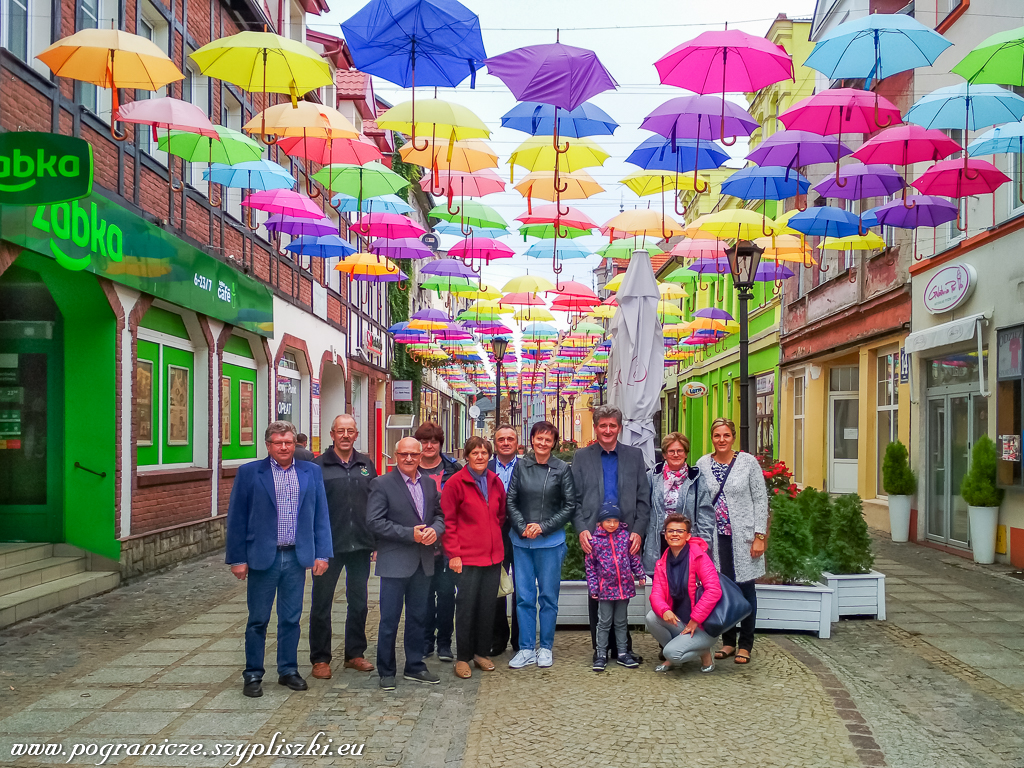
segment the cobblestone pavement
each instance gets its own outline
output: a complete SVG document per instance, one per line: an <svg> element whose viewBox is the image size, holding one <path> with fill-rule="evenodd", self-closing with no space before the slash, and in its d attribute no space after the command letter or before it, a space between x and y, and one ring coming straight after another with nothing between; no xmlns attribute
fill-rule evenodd
<svg viewBox="0 0 1024 768"><path fill-rule="evenodd" d="M851 620L834 625L832 639L774 634L758 637L753 663L744 668L728 660L707 676L693 667L655 676L656 645L646 633L634 633L636 649L646 657L643 669L633 671L613 665L601 676L590 671L590 635L579 631L557 633L554 668L475 673L469 682L455 679L448 664L428 662L443 678L439 687L400 681L396 693L380 693L375 675L337 669L332 681L309 680L310 691L297 694L277 685L270 671L262 700L245 699L240 691L245 603L244 586L231 578L217 556L187 564L91 600L0 632L0 764L51 765L68 763L73 744L202 744L207 756L112 756L104 763L131 766L289 766L347 764L423 767L665 766L683 761L696 765L825 767L896 766L1024 768L1024 688L1012 674L1015 657L984 654L1019 651L1022 632L988 630L993 621L1024 630L1024 584L932 550L878 541L878 568L888 574L890 622ZM297 757L251 755L252 750L272 743L316 745L317 754ZM34 757L11 754L15 744L58 743L68 754ZM246 757L211 755L215 745L246 744ZM362 745L360 757L323 754L344 744ZM955 598L982 620L939 609ZM98 765L103 755L83 754L71 764ZM372 608L368 624L372 657L377 616ZM344 603L339 594L334 624L343 625ZM920 589L944 598L920 602Z"/></svg>

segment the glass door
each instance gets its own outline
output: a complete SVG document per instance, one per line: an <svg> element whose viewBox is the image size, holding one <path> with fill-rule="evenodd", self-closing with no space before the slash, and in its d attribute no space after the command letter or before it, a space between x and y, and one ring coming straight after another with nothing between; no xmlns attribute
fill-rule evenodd
<svg viewBox="0 0 1024 768"><path fill-rule="evenodd" d="M857 492L859 434L858 423L859 401L857 395L831 395L830 400L830 456L829 491L833 493L852 493Z"/></svg>
<svg viewBox="0 0 1024 768"><path fill-rule="evenodd" d="M946 539L947 500L946 485L947 480L946 459L946 398L936 398L928 401L928 452L927 456L928 488L927 534L931 538Z"/></svg>
<svg viewBox="0 0 1024 768"><path fill-rule="evenodd" d="M930 398L928 402L927 442L928 450L928 468L927 535L932 539L962 547L969 546L969 523L968 506L960 495L961 483L969 468L971 450L976 440L988 431L988 399L977 393L962 393Z"/></svg>

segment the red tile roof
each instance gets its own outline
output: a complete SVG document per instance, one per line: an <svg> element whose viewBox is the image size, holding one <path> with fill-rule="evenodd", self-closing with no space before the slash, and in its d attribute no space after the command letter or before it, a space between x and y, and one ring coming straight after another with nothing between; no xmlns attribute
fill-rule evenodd
<svg viewBox="0 0 1024 768"><path fill-rule="evenodd" d="M369 74L357 70L338 70L335 75L335 82L337 89L338 98L342 100L358 100L366 98L369 91Z"/></svg>

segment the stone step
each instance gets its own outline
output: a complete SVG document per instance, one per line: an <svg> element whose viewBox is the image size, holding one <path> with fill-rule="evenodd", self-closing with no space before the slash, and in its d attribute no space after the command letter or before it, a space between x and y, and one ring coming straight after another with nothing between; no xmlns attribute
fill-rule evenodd
<svg viewBox="0 0 1024 768"><path fill-rule="evenodd" d="M0 570L25 563L50 557L54 555L54 545L50 543L0 543Z"/></svg>
<svg viewBox="0 0 1024 768"><path fill-rule="evenodd" d="M72 556L61 557L55 556L31 561L0 569L0 597L15 592L86 571L88 563L86 557Z"/></svg>
<svg viewBox="0 0 1024 768"><path fill-rule="evenodd" d="M116 572L82 572L15 592L0 597L0 628L39 615L115 588L119 584L120 575Z"/></svg>

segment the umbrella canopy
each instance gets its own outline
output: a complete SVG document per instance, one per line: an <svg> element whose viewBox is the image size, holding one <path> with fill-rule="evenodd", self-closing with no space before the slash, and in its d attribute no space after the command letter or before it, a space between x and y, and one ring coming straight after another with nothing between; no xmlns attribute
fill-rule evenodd
<svg viewBox="0 0 1024 768"><path fill-rule="evenodd" d="M248 196L241 204L244 206L274 214L281 214L301 218L307 218L317 220L324 218L323 212L311 199L291 190L283 189L274 189L265 191L258 191Z"/></svg>
<svg viewBox="0 0 1024 768"><path fill-rule="evenodd" d="M898 200L887 203L872 210L878 221L886 226L910 229L921 227L937 227L955 220L958 212L957 204L940 197L921 195L907 195L907 202L912 203L913 207L909 208Z"/></svg>
<svg viewBox="0 0 1024 768"><path fill-rule="evenodd" d="M324 166L311 177L332 191L339 191L358 198L373 197L396 193L410 184L405 178L378 162L370 162L363 165L336 164Z"/></svg>
<svg viewBox="0 0 1024 768"><path fill-rule="evenodd" d="M619 125L600 108L588 101L569 111L561 111L558 115L557 134L562 137L577 138L599 135L612 135ZM555 131L555 106L538 102L527 101L519 103L501 118L501 126L535 135L553 135Z"/></svg>
<svg viewBox="0 0 1024 768"><path fill-rule="evenodd" d="M363 236L386 238L418 238L425 234L425 230L406 216L387 213L377 213L362 214L357 222L352 225L352 229Z"/></svg>
<svg viewBox="0 0 1024 768"><path fill-rule="evenodd" d="M623 428L620 439L623 443L641 448L648 468L653 467L655 430L652 419L660 407L664 353L662 325L658 318L659 293L649 258L645 251L636 251L630 262L622 288L618 294L619 308L612 329L612 347L608 377L608 401L620 408L623 415Z"/></svg>
<svg viewBox="0 0 1024 768"><path fill-rule="evenodd" d="M552 239L536 241L527 248L526 255L533 258L550 258L554 250L558 258L563 260L588 258L594 252L590 249L570 242Z"/></svg>
<svg viewBox="0 0 1024 768"><path fill-rule="evenodd" d="M331 234L318 237L310 236L301 236L293 240L284 249L297 254L320 258L343 258L356 252L356 248L336 234Z"/></svg>
<svg viewBox="0 0 1024 768"><path fill-rule="evenodd" d="M440 276L445 277L463 277L469 279L476 277L475 272L457 259L453 258L447 258L429 262L420 267L420 273Z"/></svg>
<svg viewBox="0 0 1024 768"><path fill-rule="evenodd" d="M901 175L888 165L853 163L841 167L838 178L829 177L815 185L814 189L824 198L857 199L888 196L904 188L906 183Z"/></svg>
<svg viewBox="0 0 1024 768"><path fill-rule="evenodd" d="M494 260L514 257L515 253L511 247L504 243L490 238L471 237L460 241L448 249L449 256L455 258L480 260L488 263Z"/></svg>
<svg viewBox="0 0 1024 768"><path fill-rule="evenodd" d="M605 190L585 170L578 170L571 173L561 173L556 177L553 171L536 171L529 174L515 185L515 189L530 201L534 198L552 201L559 199L586 199Z"/></svg>
<svg viewBox="0 0 1024 768"><path fill-rule="evenodd" d="M757 212L744 209L735 209L716 212L699 217L686 227L685 234L692 237L751 240L762 235L771 235L780 229L772 220Z"/></svg>
<svg viewBox="0 0 1024 768"><path fill-rule="evenodd" d="M404 88L417 85L455 87L469 76L474 76L486 57L477 15L455 0L373 0L340 25L356 68Z"/></svg>
<svg viewBox="0 0 1024 768"><path fill-rule="evenodd" d="M895 165L907 165L919 162L935 162L961 150L960 144L938 129L927 129L915 124L902 124L887 129L870 138L853 153L853 157L864 163L885 163Z"/></svg>
<svg viewBox="0 0 1024 768"><path fill-rule="evenodd" d="M294 106L287 103L272 106L262 111L243 126L243 131L250 134L257 134L265 136L333 139L358 138L359 133L353 124L335 108L307 101L303 101Z"/></svg>
<svg viewBox="0 0 1024 768"><path fill-rule="evenodd" d="M822 206L810 208L805 211L797 212L790 217L787 223L789 228L806 235L829 237L846 237L859 234L861 230L861 222L856 215L847 211L832 207Z"/></svg>
<svg viewBox="0 0 1024 768"><path fill-rule="evenodd" d="M417 102L414 107L413 102L403 102L389 109L378 117L378 127L384 130L392 130L407 134L415 134L431 136L435 138L447 138L451 141L473 138L488 138L490 131L481 119L470 110L462 105L438 99L428 99Z"/></svg>
<svg viewBox="0 0 1024 768"><path fill-rule="evenodd" d="M410 142L402 146L399 150L400 157L406 162L426 168L470 173L485 169L498 167L498 156L486 142L479 138L451 141L445 138L424 139L422 148Z"/></svg>
<svg viewBox="0 0 1024 768"><path fill-rule="evenodd" d="M338 193L331 198L330 204L336 211L350 213L359 211L361 206L363 212L368 213L377 212L381 213L404 214L411 211L412 207L396 195L390 194L369 197L360 201L358 197L346 194Z"/></svg>
<svg viewBox="0 0 1024 768"><path fill-rule="evenodd" d="M738 170L722 183L721 190L723 194L746 200L783 200L806 192L810 185L810 181L796 171L785 168L768 166L762 167L754 166Z"/></svg>
<svg viewBox="0 0 1024 768"><path fill-rule="evenodd" d="M523 213L515 219L526 226L538 224L557 224L564 227L587 230L598 227L596 223L585 214L577 209L567 206L564 213L559 205L545 205L537 207L532 213Z"/></svg>
<svg viewBox="0 0 1024 768"><path fill-rule="evenodd" d="M692 190L696 187L690 176L678 176L673 173L656 170L646 170L633 173L619 180L623 184L636 194L641 197L679 190Z"/></svg>
<svg viewBox="0 0 1024 768"><path fill-rule="evenodd" d="M519 292L512 292L508 293L499 300L499 304L506 307L531 306L545 306L545 301L533 292L527 291L521 291Z"/></svg>
<svg viewBox="0 0 1024 768"><path fill-rule="evenodd" d="M826 89L802 100L778 116L779 120L789 129L803 130L822 135L841 135L845 133L870 133L902 120L900 112L892 103L872 92L848 88Z"/></svg>
<svg viewBox="0 0 1024 768"><path fill-rule="evenodd" d="M569 141L567 151L556 150L551 136L536 136L527 139L512 152L508 164L521 166L528 171L551 171L555 169L555 161L557 155L560 171L571 172L585 168L603 165L610 155L594 142L586 138Z"/></svg>
<svg viewBox="0 0 1024 768"><path fill-rule="evenodd" d="M726 245L723 241L716 239L685 239L674 245L669 254L675 257L687 259L711 259L726 257Z"/></svg>
<svg viewBox="0 0 1024 768"><path fill-rule="evenodd" d="M755 282L776 282L794 277L795 273L784 265L769 261L767 262L762 261L759 265L754 278Z"/></svg>
<svg viewBox="0 0 1024 768"><path fill-rule="evenodd" d="M304 158L321 165L342 164L362 165L370 162L383 160L383 155L374 143L365 137L351 138L329 138L321 136L288 136L280 139L277 144L288 156Z"/></svg>
<svg viewBox="0 0 1024 768"><path fill-rule="evenodd" d="M938 89L922 97L911 107L906 116L906 120L926 128L978 130L1001 123L1020 121L1024 116L1024 98L996 85L973 85L963 83Z"/></svg>
<svg viewBox="0 0 1024 768"><path fill-rule="evenodd" d="M348 257L335 266L335 270L349 274L354 277L392 277L395 282L407 278L396 265L387 259L370 253L356 253ZM410 329L414 325L410 323Z"/></svg>
<svg viewBox="0 0 1024 768"><path fill-rule="evenodd" d="M433 252L417 238L409 238L387 239L383 238L372 241L369 246L369 251L377 255L385 256L392 259L421 259L433 257Z"/></svg>
<svg viewBox="0 0 1024 768"><path fill-rule="evenodd" d="M601 231L612 239L631 235L636 236L649 236L665 238L683 234L683 227L674 220L657 211L650 209L637 209L621 213L611 218L602 226Z"/></svg>
<svg viewBox="0 0 1024 768"><path fill-rule="evenodd" d="M465 226L488 228L499 228L506 227L507 223L497 211L489 206L474 200L467 200L460 203L459 208L452 214L444 204L436 206L429 212L429 216L453 222L457 221Z"/></svg>
<svg viewBox="0 0 1024 768"><path fill-rule="evenodd" d="M215 163L207 170L203 172L203 179L226 187L259 190L290 189L295 186L296 180L285 168L273 162L265 160L257 160L230 165Z"/></svg>
<svg viewBox="0 0 1024 768"><path fill-rule="evenodd" d="M953 197L962 197L990 193L1006 182L1010 181L1009 177L989 162L977 159L970 159L963 163L958 159L937 162L917 179L910 184L923 194Z"/></svg>
<svg viewBox="0 0 1024 768"><path fill-rule="evenodd" d="M857 235L841 238L825 238L817 247L823 250L879 250L885 248L885 242L880 236L872 232L869 232L865 235Z"/></svg>
<svg viewBox="0 0 1024 768"><path fill-rule="evenodd" d="M423 177L419 183L422 190L451 198L457 195L461 197L481 197L504 191L505 183L495 172L489 169L484 169L472 173L442 170L436 174L430 173Z"/></svg>
<svg viewBox="0 0 1024 768"><path fill-rule="evenodd" d="M691 95L673 98L662 104L646 116L640 127L668 138L688 138L710 140L736 136L748 136L759 127L757 121L743 108L732 102L724 102L724 108L720 98L706 95Z"/></svg>
<svg viewBox="0 0 1024 768"><path fill-rule="evenodd" d="M825 139L820 135L809 131L795 130L781 130L773 134L760 143L754 150L747 154L746 159L761 166L776 166L790 168L798 168L819 163L835 163L840 158L850 154L852 150L844 144Z"/></svg>
<svg viewBox="0 0 1024 768"><path fill-rule="evenodd" d="M962 59L951 71L973 84L1002 84L1016 86L1024 86L1024 57L1021 52L1024 47L1024 26L1014 29L1001 31L985 39Z"/></svg>
<svg viewBox="0 0 1024 768"><path fill-rule="evenodd" d="M556 237L556 226L553 224L546 223L544 224L533 224L520 226L518 231L521 235L536 237L542 239L552 239ZM583 229L572 227L568 227L563 224L557 228L557 238L562 239L573 239L581 237L590 236L592 233L591 228Z"/></svg>
<svg viewBox="0 0 1024 768"><path fill-rule="evenodd" d="M213 139L219 138L217 131L203 110L196 106L170 96L139 100L123 105L117 111L114 118L123 122L151 126L154 141L158 141L157 128L170 130L191 132Z"/></svg>
<svg viewBox="0 0 1024 768"><path fill-rule="evenodd" d="M274 214L268 218L264 225L267 230L273 232L279 232L293 236L307 236L318 237L337 233L337 224L326 217L319 219L300 218L279 214Z"/></svg>
<svg viewBox="0 0 1024 768"><path fill-rule="evenodd" d="M503 286L502 291L506 293L519 292L528 292L532 293L552 291L556 290L554 285L549 281L542 277L534 275L522 275L511 279Z"/></svg>
<svg viewBox="0 0 1024 768"><path fill-rule="evenodd" d="M227 165L258 160L262 157L262 148L258 143L242 133L226 127L214 125L215 137L186 130L170 130L168 134L158 138L158 148L162 150L191 162L200 162L219 163Z"/></svg>
<svg viewBox="0 0 1024 768"><path fill-rule="evenodd" d="M511 234L507 227L468 227L472 235L479 237L498 238ZM451 235L458 237L465 236L462 231L459 222L439 221L433 225L433 229L436 233Z"/></svg>
<svg viewBox="0 0 1024 768"><path fill-rule="evenodd" d="M638 244L635 239L632 242L627 239L620 239L604 245L597 249L596 254L603 258L626 259L631 258L633 252L638 249L646 250L650 256L655 256L663 254L665 251L656 245L649 244L645 247Z"/></svg>
<svg viewBox="0 0 1024 768"><path fill-rule="evenodd" d="M654 63L661 83L681 87L699 94L734 92L752 93L768 85L788 79L794 79L792 59L782 46L772 43L764 38L733 29L722 31L708 31L676 47Z"/></svg>
<svg viewBox="0 0 1024 768"><path fill-rule="evenodd" d="M729 159L729 155L720 147L712 142L700 142L695 139L684 139L674 140L655 135L647 138L626 158L626 162L636 165L647 170L660 170L679 173L719 167Z"/></svg>
<svg viewBox="0 0 1024 768"><path fill-rule="evenodd" d="M533 101L571 111L599 93L616 88L617 84L593 51L557 43L519 48L487 59L488 72L502 80L518 101Z"/></svg>
<svg viewBox="0 0 1024 768"><path fill-rule="evenodd" d="M978 137L967 147L967 151L970 156L1007 153L1018 154L1024 154L1024 123L1010 123L993 128Z"/></svg>

